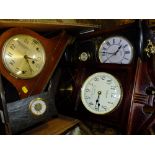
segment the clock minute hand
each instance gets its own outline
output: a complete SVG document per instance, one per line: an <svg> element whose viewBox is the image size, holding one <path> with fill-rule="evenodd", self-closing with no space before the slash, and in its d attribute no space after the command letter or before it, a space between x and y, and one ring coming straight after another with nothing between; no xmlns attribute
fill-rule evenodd
<svg viewBox="0 0 155 155"><path fill-rule="evenodd" d="M123 45L120 45L115 53L115 55L118 53L122 46Z"/></svg>
<svg viewBox="0 0 155 155"><path fill-rule="evenodd" d="M28 64L29 67L31 71L32 74L33 70L30 64L29 63L27 55L24 55L24 58Z"/></svg>
<svg viewBox="0 0 155 155"><path fill-rule="evenodd" d="M30 50L27 46L22 43L21 41L17 40L18 44L24 48L24 49L29 50Z"/></svg>
<svg viewBox="0 0 155 155"><path fill-rule="evenodd" d="M24 52L28 51L32 52L30 48L29 48L25 45L23 44L25 43L20 42L22 41L17 40L18 44L23 47L26 51Z"/></svg>
<svg viewBox="0 0 155 155"><path fill-rule="evenodd" d="M110 59L110 58L118 53L122 46L121 44L116 51L117 52L115 52L109 57L103 62L105 62Z"/></svg>
<svg viewBox="0 0 155 155"><path fill-rule="evenodd" d="M95 108L96 109L99 111L100 103L99 102L99 98L101 94L101 91L98 91L98 96L96 101Z"/></svg>

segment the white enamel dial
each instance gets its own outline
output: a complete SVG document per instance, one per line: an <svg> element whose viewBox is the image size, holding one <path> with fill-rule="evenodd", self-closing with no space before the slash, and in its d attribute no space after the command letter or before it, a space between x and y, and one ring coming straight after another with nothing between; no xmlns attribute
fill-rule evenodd
<svg viewBox="0 0 155 155"><path fill-rule="evenodd" d="M3 63L5 67L11 74L12 75L18 78L26 79L35 77L36 76L41 72L44 66L45 62L45 51L43 46L39 40L29 35L21 34L17 35L15 35L9 38L4 44L2 51L2 57Z"/></svg>
<svg viewBox="0 0 155 155"><path fill-rule="evenodd" d="M102 42L98 52L98 57L100 62L103 63L110 63L123 64L127 64L131 63L131 62L133 58L133 47L129 41L125 38L121 36L113 36L108 38Z"/></svg>
<svg viewBox="0 0 155 155"><path fill-rule="evenodd" d="M47 109L46 103L43 99L39 98L35 98L37 99L32 100L29 105L29 108L32 114L38 116L43 115L46 111L46 107Z"/></svg>
<svg viewBox="0 0 155 155"><path fill-rule="evenodd" d="M120 84L118 80L112 75L108 73L104 72L99 72L94 74L93 74L87 78L83 85L81 89L81 99L83 104L87 110L95 114L101 114L99 115L106 114L113 111L119 104L122 98L123 94L123 92Z"/></svg>

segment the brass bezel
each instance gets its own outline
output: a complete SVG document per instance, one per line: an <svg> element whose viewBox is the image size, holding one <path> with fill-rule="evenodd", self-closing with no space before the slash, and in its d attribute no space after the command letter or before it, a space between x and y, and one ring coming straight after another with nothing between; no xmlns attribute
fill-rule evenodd
<svg viewBox="0 0 155 155"><path fill-rule="evenodd" d="M87 78L84 82L81 88L81 94L80 95L82 103L87 110L92 113L98 115L104 115L109 114L116 110L119 106L120 105L123 98L123 88L121 83L120 80L119 81L116 77L109 73L105 72L97 72L93 74L88 77ZM118 100L118 104L114 107L114 109L108 112L104 113L97 113L93 111L91 111L87 108L83 102L82 95L82 90L87 81L91 78L96 74L100 74L98 73L104 73L109 75L113 77L118 83L120 87L120 93L121 91L119 102Z"/></svg>
<svg viewBox="0 0 155 155"><path fill-rule="evenodd" d="M42 98L36 98L32 100L29 104L29 109L31 113L35 116L41 116L45 113L47 109L46 101ZM32 106L35 101L37 101L40 100L44 102L46 104L44 104L46 107L45 111L44 112L44 113L40 114L42 115L34 113L31 109Z"/></svg>
<svg viewBox="0 0 155 155"><path fill-rule="evenodd" d="M40 40L35 37L34 37L31 35L26 34L22 33L20 34L12 35L11 37L4 42L2 50L2 60L4 67L8 70L10 75L18 79L18 78L21 79L30 79L35 77L40 74L43 69L45 65L46 60L46 56L45 49L43 45L40 41ZM32 76L23 77L17 74L8 67L7 62L5 58L6 50L7 47L6 47L9 43L10 41L16 37L17 37L19 36L30 37L36 40L37 40L37 43L38 41L42 49L43 54L42 52L42 54L44 58L44 61L40 70L38 71L40 72L38 72Z"/></svg>

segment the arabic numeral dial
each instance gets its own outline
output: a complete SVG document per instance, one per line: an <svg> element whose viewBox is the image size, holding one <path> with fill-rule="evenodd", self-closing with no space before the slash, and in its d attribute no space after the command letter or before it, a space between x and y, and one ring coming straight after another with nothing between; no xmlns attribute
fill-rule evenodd
<svg viewBox="0 0 155 155"><path fill-rule="evenodd" d="M107 114L111 112L116 109L119 105L121 101L123 95L123 91L120 83L114 76L108 73L104 72L98 72L89 76L84 82L81 89L81 100L84 106L89 112L100 115Z"/></svg>

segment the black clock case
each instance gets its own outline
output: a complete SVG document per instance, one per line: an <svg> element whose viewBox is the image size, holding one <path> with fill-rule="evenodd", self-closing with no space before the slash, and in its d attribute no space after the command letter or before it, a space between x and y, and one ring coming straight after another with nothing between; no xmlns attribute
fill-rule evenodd
<svg viewBox="0 0 155 155"><path fill-rule="evenodd" d="M19 133L24 130L36 125L38 123L40 123L53 117L57 115L57 111L54 102L54 98L53 93L47 92L45 92L43 93L29 97L28 98L17 101L10 103L7 104L7 108L9 120L9 122L11 130L12 133L15 134ZM44 114L40 116L36 116L31 113L29 109L29 105L32 100L38 98L42 98L46 103L47 108Z"/></svg>

